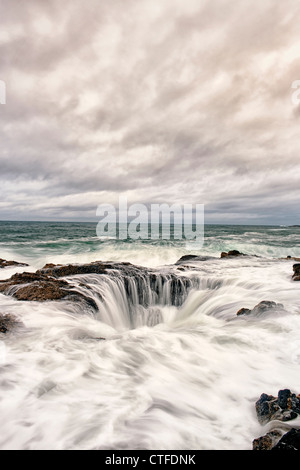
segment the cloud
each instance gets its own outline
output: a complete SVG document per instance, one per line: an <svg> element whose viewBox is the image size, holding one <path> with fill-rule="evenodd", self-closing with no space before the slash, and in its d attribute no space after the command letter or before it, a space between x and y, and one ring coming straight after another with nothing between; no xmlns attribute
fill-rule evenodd
<svg viewBox="0 0 300 470"><path fill-rule="evenodd" d="M100 203L117 203L119 194L128 195L130 202L205 203L208 221L264 221L278 223L295 222L298 216L300 167L298 151L299 109L291 101L293 80L300 79L298 52L300 44L298 29L299 4L296 0L280 1L219 1L135 0L106 2L91 0L86 4L79 0L65 1L63 9L59 0L27 0L26 5L15 0L3 0L3 28L0 33L1 77L7 84L7 104L0 107L1 143L0 151L1 193L0 218L72 218L93 219Z"/></svg>

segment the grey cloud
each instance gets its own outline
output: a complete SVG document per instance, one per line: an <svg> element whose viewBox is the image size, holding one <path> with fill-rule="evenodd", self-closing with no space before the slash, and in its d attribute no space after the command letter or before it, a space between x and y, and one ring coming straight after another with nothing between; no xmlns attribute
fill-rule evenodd
<svg viewBox="0 0 300 470"><path fill-rule="evenodd" d="M291 103L291 82L300 78L297 48L299 3L295 0L226 2L165 0L157 3L147 0L136 0L104 2L92 0L85 4L79 0L62 2L29 0L21 4L15 0L4 0L2 21L6 36L4 41L0 33L1 77L8 85L7 105L0 107L1 138L0 157L0 177L6 209L0 206L0 218L7 217L17 206L18 198L24 202L22 212L33 213L38 217L40 199L49 213L62 214L91 214L93 205L114 200L123 192L147 203L181 201L206 204L208 214L227 213L236 220L237 215L270 219L265 208L269 207L278 223L283 214L290 213L290 218L296 218L300 194L297 184L300 174L298 147L299 112Z"/></svg>

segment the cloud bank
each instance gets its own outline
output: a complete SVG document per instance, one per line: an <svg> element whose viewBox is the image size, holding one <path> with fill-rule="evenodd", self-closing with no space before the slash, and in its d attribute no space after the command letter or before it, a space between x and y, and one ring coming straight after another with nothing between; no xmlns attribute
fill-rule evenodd
<svg viewBox="0 0 300 470"><path fill-rule="evenodd" d="M299 223L300 181L299 139L300 107L292 101L292 82L300 78L300 44L298 18L300 7L298 0L276 1L133 0L88 0L66 0L63 4L57 0L25 0L1 0L0 60L0 79L6 82L6 105L0 105L0 192L0 219L31 220L95 220L97 206L102 203L117 204L120 195L126 195L131 203L205 204L206 221L214 223L264 223L287 224Z"/></svg>

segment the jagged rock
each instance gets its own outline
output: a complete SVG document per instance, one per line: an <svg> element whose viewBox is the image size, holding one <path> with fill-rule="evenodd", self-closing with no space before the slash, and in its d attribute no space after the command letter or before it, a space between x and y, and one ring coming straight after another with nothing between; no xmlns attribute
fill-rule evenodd
<svg viewBox="0 0 300 470"><path fill-rule="evenodd" d="M28 266L28 264L16 262L17 261L8 261L0 258L0 269L3 268L14 266L21 266L19 267L25 266L23 267Z"/></svg>
<svg viewBox="0 0 300 470"><path fill-rule="evenodd" d="M293 272L294 270L293 279L295 281L300 281L300 263L298 263L293 265Z"/></svg>
<svg viewBox="0 0 300 470"><path fill-rule="evenodd" d="M277 430L273 431L269 432L265 435L253 440L253 450L272 450L273 447L277 444L280 439L283 433Z"/></svg>
<svg viewBox="0 0 300 470"><path fill-rule="evenodd" d="M271 450L300 450L300 429L298 429L292 428L291 430L287 432Z"/></svg>
<svg viewBox="0 0 300 470"><path fill-rule="evenodd" d="M255 306L252 310L248 308L241 308L237 313L238 316L243 315L250 315L248 314L259 315L268 312L274 309L278 310L282 310L285 308L284 307L281 303L277 303L272 301L261 301L260 303Z"/></svg>
<svg viewBox="0 0 300 470"><path fill-rule="evenodd" d="M17 326L19 326L23 324L14 316L10 314L4 314L0 313L0 333L5 333L9 332L14 328Z"/></svg>
<svg viewBox="0 0 300 470"><path fill-rule="evenodd" d="M278 392L278 397L276 397L263 393L255 404L256 412L259 423L263 425L275 420L283 423L298 418L300 414L300 396L293 393L288 389L283 389ZM300 450L300 430L295 429L293 428L287 432L283 424L277 424L275 429L258 438L253 440L253 450Z"/></svg>
<svg viewBox="0 0 300 470"><path fill-rule="evenodd" d="M169 268L163 272L158 272L154 269L133 265L127 262L122 263L106 262L97 261L92 263L86 264L55 265L49 264L35 273L14 274L10 279L0 282L0 292L6 295L13 295L16 299L26 301L69 300L80 301L84 300L96 310L95 295L88 285L88 280L84 277L89 274L104 275L123 284L128 297L128 302L138 303L146 307L157 301L175 306L180 306L186 298L189 290L199 286L199 278L186 277ZM168 296L160 296L165 288ZM99 299L102 300L100 294L97 294Z"/></svg>
<svg viewBox="0 0 300 470"><path fill-rule="evenodd" d="M68 300L72 300L80 302L84 301L93 308L97 308L95 302L91 298L84 296L81 292L76 292L66 280L56 279L41 273L42 272L30 273L25 272L14 274L10 279L0 281L0 293L7 295L11 295L18 300L23 301L37 301L44 302L50 300L59 300L63 299Z"/></svg>
<svg viewBox="0 0 300 470"><path fill-rule="evenodd" d="M271 420L276 414L280 409L279 404L278 406L277 400L274 396L263 393L258 400L255 405L256 409L257 417L260 424L264 424Z"/></svg>
<svg viewBox="0 0 300 470"><path fill-rule="evenodd" d="M246 256L245 254L240 252L237 250L233 250L226 252L222 252L221 254L221 258L230 257Z"/></svg>
<svg viewBox="0 0 300 470"><path fill-rule="evenodd" d="M272 420L287 421L291 420L297 417L300 412L300 395L297 396L288 389L279 390L277 398L271 395L263 393L255 405L256 409L257 417L260 424L264 424Z"/></svg>

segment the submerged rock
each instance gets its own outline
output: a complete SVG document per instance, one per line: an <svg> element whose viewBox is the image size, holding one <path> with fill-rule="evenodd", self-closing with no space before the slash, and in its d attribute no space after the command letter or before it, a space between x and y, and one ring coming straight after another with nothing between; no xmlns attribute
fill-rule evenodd
<svg viewBox="0 0 300 470"><path fill-rule="evenodd" d="M6 314L0 313L0 333L4 333L5 334L9 332L14 328L18 326L21 326L22 324L16 317L10 314Z"/></svg>
<svg viewBox="0 0 300 470"><path fill-rule="evenodd" d="M202 261L206 261L211 259L215 259L215 258L211 256L193 255L185 255L180 258L180 259L176 261L175 265L183 264L188 262L197 261L195 262Z"/></svg>
<svg viewBox="0 0 300 470"><path fill-rule="evenodd" d="M283 389L278 392L278 397L276 397L263 393L255 404L256 413L259 423L263 425L275 420L283 423L298 418L300 414L300 396L293 393L288 389ZM258 438L253 440L253 450L300 450L300 430L292 430L286 433L284 428L277 424L276 428L264 435Z"/></svg>
<svg viewBox="0 0 300 470"><path fill-rule="evenodd" d="M261 301L260 303L255 306L252 310L248 308L242 308L237 312L237 316L244 315L250 315L248 314L259 315L268 312L275 309L278 310L284 310L284 306L280 303L278 303L271 301Z"/></svg>
<svg viewBox="0 0 300 470"><path fill-rule="evenodd" d="M14 261L8 261L0 258L0 269L3 268L14 266L20 266L20 267L24 266L28 266L29 265L25 263L21 263Z"/></svg>
<svg viewBox="0 0 300 470"><path fill-rule="evenodd" d="M248 256L243 253L242 253L237 250L233 250L226 252L222 252L221 254L221 258L230 257L246 256Z"/></svg>
<svg viewBox="0 0 300 470"><path fill-rule="evenodd" d="M295 281L300 281L300 263L298 263L293 265L293 272L294 270L293 279Z"/></svg>

